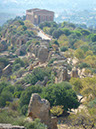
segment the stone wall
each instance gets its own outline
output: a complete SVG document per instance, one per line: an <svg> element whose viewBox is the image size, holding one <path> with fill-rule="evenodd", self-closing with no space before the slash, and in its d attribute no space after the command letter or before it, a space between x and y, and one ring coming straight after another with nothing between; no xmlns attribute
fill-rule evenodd
<svg viewBox="0 0 96 129"><path fill-rule="evenodd" d="M13 126L10 124L0 124L0 129L25 129L25 127L23 126Z"/></svg>
<svg viewBox="0 0 96 129"><path fill-rule="evenodd" d="M28 20L32 22L33 24L37 25L43 22L48 21L53 21L54 19L54 12L42 9L30 9L32 10L27 10L26 13L26 20Z"/></svg>

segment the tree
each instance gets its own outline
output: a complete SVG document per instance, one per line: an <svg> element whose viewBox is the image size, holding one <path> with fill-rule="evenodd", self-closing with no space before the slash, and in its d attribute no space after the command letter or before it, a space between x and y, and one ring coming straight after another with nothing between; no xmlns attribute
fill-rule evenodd
<svg viewBox="0 0 96 129"><path fill-rule="evenodd" d="M58 106L63 106L64 110L64 111L68 111L70 108L70 111L73 107L74 109L76 108L80 105L79 104L76 94L72 89L72 86L67 82L62 82L62 83L50 85L44 88L42 93L42 97L46 99L50 102L51 108L52 106L56 106L60 105Z"/></svg>
<svg viewBox="0 0 96 129"><path fill-rule="evenodd" d="M65 35L68 36L72 33L71 32L68 28L63 28L62 30Z"/></svg>
<svg viewBox="0 0 96 129"><path fill-rule="evenodd" d="M77 49L75 52L75 57L77 57L79 59L83 59L84 57L84 51L81 49Z"/></svg>
<svg viewBox="0 0 96 129"><path fill-rule="evenodd" d="M60 29L53 31L52 35L54 37L52 38L57 38L58 39L64 32L61 30Z"/></svg>
<svg viewBox="0 0 96 129"><path fill-rule="evenodd" d="M96 42L96 34L95 34L91 36L91 38L92 42Z"/></svg>
<svg viewBox="0 0 96 129"><path fill-rule="evenodd" d="M68 37L64 34L60 36L58 40L59 45L62 46L68 46Z"/></svg>
<svg viewBox="0 0 96 129"><path fill-rule="evenodd" d="M1 93L0 98L0 107L4 107L6 105L6 101L11 101L12 99L12 93L8 91L5 91Z"/></svg>
<svg viewBox="0 0 96 129"><path fill-rule="evenodd" d="M70 82L73 86L73 88L76 92L80 93L80 91L82 88L82 82L80 78L72 78L71 77Z"/></svg>
<svg viewBox="0 0 96 129"><path fill-rule="evenodd" d="M88 30L82 29L81 31L82 35L84 35L85 36L90 34L90 31Z"/></svg>
<svg viewBox="0 0 96 129"><path fill-rule="evenodd" d="M82 83L83 89L82 87L81 93L85 96L90 99L90 98L93 99L91 98L95 99L96 97L96 77L91 77L93 78L87 77L83 79L82 78Z"/></svg>
<svg viewBox="0 0 96 129"><path fill-rule="evenodd" d="M25 77L25 82L27 83L31 83L29 84L35 85L37 81L43 81L45 76L50 77L51 71L50 67L49 69L45 68L47 69L37 68L33 70L31 74L29 74L26 76Z"/></svg>

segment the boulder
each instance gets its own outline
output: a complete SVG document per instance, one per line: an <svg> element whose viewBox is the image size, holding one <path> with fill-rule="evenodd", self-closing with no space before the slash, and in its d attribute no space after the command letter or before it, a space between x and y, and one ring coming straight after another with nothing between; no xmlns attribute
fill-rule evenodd
<svg viewBox="0 0 96 129"><path fill-rule="evenodd" d="M63 81L67 81L68 79L68 73L67 68L62 66L63 67L60 67L57 71L57 77L55 79L55 83L59 83Z"/></svg>
<svg viewBox="0 0 96 129"><path fill-rule="evenodd" d="M12 126L11 124L0 124L0 129L25 129L25 127L23 126L15 126L17 125Z"/></svg>
<svg viewBox="0 0 96 129"><path fill-rule="evenodd" d="M78 74L78 70L75 68L73 68L71 73L71 77L78 78L80 76Z"/></svg>
<svg viewBox="0 0 96 129"><path fill-rule="evenodd" d="M45 46L41 46L38 52L38 58L41 63L45 63L47 61L49 53L47 47Z"/></svg>
<svg viewBox="0 0 96 129"><path fill-rule="evenodd" d="M35 94L32 94L28 108L28 116L32 118L33 120L37 118L39 118L43 124L44 123L46 126L47 124L48 129L57 129L57 124L56 122L55 124L56 120L52 120L50 113L50 104L47 100L43 99L41 99L41 98L37 93L33 93ZM54 121L53 123L51 122Z"/></svg>

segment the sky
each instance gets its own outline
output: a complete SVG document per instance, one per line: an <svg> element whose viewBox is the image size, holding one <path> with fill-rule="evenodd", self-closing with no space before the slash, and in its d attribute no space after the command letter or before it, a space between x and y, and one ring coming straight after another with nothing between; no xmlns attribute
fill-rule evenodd
<svg viewBox="0 0 96 129"><path fill-rule="evenodd" d="M71 9L78 10L91 9L95 9L96 5L96 0L0 0L0 12L13 13L25 13L26 8L27 9L33 8L37 7L35 8L42 8L49 9L53 11L62 11L65 9L73 10Z"/></svg>

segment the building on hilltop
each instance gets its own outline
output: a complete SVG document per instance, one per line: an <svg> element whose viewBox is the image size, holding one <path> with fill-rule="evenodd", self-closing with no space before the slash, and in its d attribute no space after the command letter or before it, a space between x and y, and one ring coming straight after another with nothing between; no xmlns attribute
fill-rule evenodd
<svg viewBox="0 0 96 129"><path fill-rule="evenodd" d="M26 10L26 20L28 20L32 22L33 24L38 25L43 22L48 21L53 21L54 19L54 12L52 11L47 11L49 10L35 8L35 9Z"/></svg>

